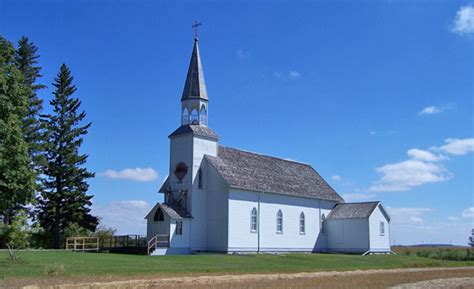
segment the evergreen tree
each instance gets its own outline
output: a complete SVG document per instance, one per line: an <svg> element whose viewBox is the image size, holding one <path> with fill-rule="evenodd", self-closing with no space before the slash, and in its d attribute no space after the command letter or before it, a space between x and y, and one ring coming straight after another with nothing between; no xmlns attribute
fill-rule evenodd
<svg viewBox="0 0 474 289"><path fill-rule="evenodd" d="M36 82L37 78L41 77L40 71L41 67L37 66L39 56L37 53L37 47L24 36L18 41L18 48L15 56L18 68L23 75L24 83L25 85L30 87L30 92L28 95L28 108L25 116L23 120L23 129L25 141L27 142L29 149L29 153L33 170L39 175L42 162L43 162L43 156L42 152L44 148L45 135L42 128L39 116L42 110L42 100L37 95L37 91L45 87L44 85L38 84Z"/></svg>
<svg viewBox="0 0 474 289"><path fill-rule="evenodd" d="M17 68L17 64L15 60L15 50L12 44L0 35L0 201L0 214L3 218L3 224L10 224L16 212L30 202L33 198L35 185L33 172L30 166L30 160L28 152L28 146L23 137L22 121L28 110L27 101L28 96L31 92L30 88L24 84L24 80L21 73Z"/></svg>
<svg viewBox="0 0 474 289"><path fill-rule="evenodd" d="M72 96L77 88L72 84L73 78L67 66L63 63L53 85L55 88L54 97L50 102L53 108L53 113L45 116L46 130L49 136L46 157L46 165L44 170L45 178L42 193L39 198L38 219L45 231L53 233L52 248L59 248L63 240L62 236L69 225L74 223L87 230L95 230L99 220L90 214L91 199L93 195L87 195L88 187L87 179L94 177L94 173L88 171L84 166L89 155L79 153L79 149L83 142L83 137L92 123L80 126L86 115L84 111L79 111L81 102Z"/></svg>

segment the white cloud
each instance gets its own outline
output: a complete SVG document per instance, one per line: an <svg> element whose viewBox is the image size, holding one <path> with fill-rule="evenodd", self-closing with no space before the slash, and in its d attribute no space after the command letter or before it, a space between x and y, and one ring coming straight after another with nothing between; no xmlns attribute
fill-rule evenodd
<svg viewBox="0 0 474 289"><path fill-rule="evenodd" d="M414 148L409 150L408 150L407 154L412 158L417 160L431 162L435 162L446 159L446 157L440 155L436 155L428 151Z"/></svg>
<svg viewBox="0 0 474 289"><path fill-rule="evenodd" d="M390 236L392 244L445 244L466 245L468 236L471 235L472 221L455 217L449 217L444 221L431 220L433 209L429 208L417 207L412 208L408 207L396 208L386 207L391 217L390 230ZM474 212L474 207L472 211Z"/></svg>
<svg viewBox="0 0 474 289"><path fill-rule="evenodd" d="M372 136L378 135L383 136L391 136L397 133L397 131L393 130L384 130L380 131L373 130L369 131L369 135Z"/></svg>
<svg viewBox="0 0 474 289"><path fill-rule="evenodd" d="M334 175L330 178L332 178L332 180L338 181L342 180L342 177L338 175Z"/></svg>
<svg viewBox="0 0 474 289"><path fill-rule="evenodd" d="M419 225L425 223L423 218L425 214L433 210L429 208L411 208L405 207L397 208L387 207L388 212L391 217L392 224L399 225Z"/></svg>
<svg viewBox="0 0 474 289"><path fill-rule="evenodd" d="M103 207L94 205L91 212L101 218L101 223L108 227L112 227L117 229L117 234L137 234L144 235L146 232L146 221L144 218L151 208L151 205L145 201L141 200L122 200L118 201L112 201Z"/></svg>
<svg viewBox="0 0 474 289"><path fill-rule="evenodd" d="M282 78L283 74L280 72L274 72L273 74L275 78Z"/></svg>
<svg viewBox="0 0 474 289"><path fill-rule="evenodd" d="M244 59L248 57L249 55L250 54L246 51L242 49L238 49L236 52L237 57L240 59Z"/></svg>
<svg viewBox="0 0 474 289"><path fill-rule="evenodd" d="M429 216L421 215L422 222L413 221L415 222L397 223L395 217L392 218L393 221L390 225L390 236L393 244L403 244L407 245L412 244L442 244L467 245L467 239L471 232L472 225L470 221L468 222L460 220L432 221L427 217Z"/></svg>
<svg viewBox="0 0 474 289"><path fill-rule="evenodd" d="M474 138L460 139L449 138L445 140L445 145L438 147L431 147L430 151L414 148L407 151L407 155L411 158L407 160L396 163L392 163L386 164L375 169L377 173L381 174L379 180L372 183L368 190L370 192L383 192L406 191L423 184L440 182L448 180L452 178L453 174L445 169L443 165L438 162L450 159L443 155L437 155L432 151L455 155L464 155L474 150Z"/></svg>
<svg viewBox="0 0 474 289"><path fill-rule="evenodd" d="M290 71L288 75L290 79L297 79L301 77L301 73L297 71Z"/></svg>
<svg viewBox="0 0 474 289"><path fill-rule="evenodd" d="M112 170L110 169L101 174L106 177L116 179L123 179L142 182L146 182L156 180L158 177L158 173L154 169L150 168L128 168L120 171Z"/></svg>
<svg viewBox="0 0 474 289"><path fill-rule="evenodd" d="M469 5L463 6L458 10L456 16L452 30L454 32L461 35L474 33L474 5L470 4Z"/></svg>
<svg viewBox="0 0 474 289"><path fill-rule="evenodd" d="M405 191L424 184L445 181L451 178L452 174L450 173L441 165L422 161L414 159L410 159L402 162L389 164L376 168L376 172L382 174L382 177L372 185L369 189L370 192L382 192Z"/></svg>
<svg viewBox="0 0 474 289"><path fill-rule="evenodd" d="M440 147L434 147L430 149L435 150L437 150L446 153L454 155L464 155L472 151L474 151L474 138L461 139L453 138L449 138L445 140L445 145L444 145Z"/></svg>
<svg viewBox="0 0 474 289"><path fill-rule="evenodd" d="M442 109L438 108L435 106L428 106L421 110L418 114L421 115L427 115L434 114L438 113L442 111Z"/></svg>
<svg viewBox="0 0 474 289"><path fill-rule="evenodd" d="M346 202L363 201L374 200L374 199L376 195L374 194L369 194L355 193L351 193L349 194L345 194L342 196L343 198Z"/></svg>
<svg viewBox="0 0 474 289"><path fill-rule="evenodd" d="M462 217L465 218L474 218L474 207L472 207L465 209L462 213Z"/></svg>

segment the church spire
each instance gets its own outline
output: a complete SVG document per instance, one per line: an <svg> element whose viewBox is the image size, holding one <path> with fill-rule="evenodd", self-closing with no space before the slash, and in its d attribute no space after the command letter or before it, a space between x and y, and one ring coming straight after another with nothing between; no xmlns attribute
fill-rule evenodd
<svg viewBox="0 0 474 289"><path fill-rule="evenodd" d="M193 125L208 126L208 98L199 51L197 32L197 27L201 24L196 21L193 27L195 30L194 45L189 66L185 84L183 91L182 98L181 96L182 110L181 125Z"/></svg>
<svg viewBox="0 0 474 289"><path fill-rule="evenodd" d="M192 99L201 99L208 100L207 92L206 88L200 56L197 35L194 40L194 45L192 54L189 66L186 80L181 100Z"/></svg>

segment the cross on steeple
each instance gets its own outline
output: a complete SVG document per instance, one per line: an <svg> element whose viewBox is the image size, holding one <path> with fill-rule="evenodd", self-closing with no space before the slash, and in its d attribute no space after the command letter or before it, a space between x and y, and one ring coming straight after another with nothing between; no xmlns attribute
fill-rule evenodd
<svg viewBox="0 0 474 289"><path fill-rule="evenodd" d="M192 26L194 28L195 32L195 40L199 39L198 38L198 27L202 25L202 23L196 20Z"/></svg>

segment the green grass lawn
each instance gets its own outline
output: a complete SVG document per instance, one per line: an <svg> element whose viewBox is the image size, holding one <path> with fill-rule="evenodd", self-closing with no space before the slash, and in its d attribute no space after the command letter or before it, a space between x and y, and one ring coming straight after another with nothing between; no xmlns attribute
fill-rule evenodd
<svg viewBox="0 0 474 289"><path fill-rule="evenodd" d="M374 255L370 256L350 255L315 254L301 254L271 255L267 254L238 256L219 254L209 254L166 256L159 257L138 255L129 255L105 253L77 253L62 251L40 251L18 252L20 260L12 262L8 259L7 252L0 251L0 279L16 277L36 277L56 275L67 276L102 275L187 275L203 273L255 273L278 272L295 272L310 271L396 268L452 266L474 266L474 261L444 261L414 256L390 255Z"/></svg>

